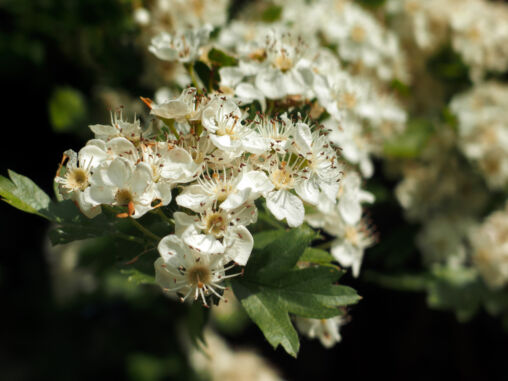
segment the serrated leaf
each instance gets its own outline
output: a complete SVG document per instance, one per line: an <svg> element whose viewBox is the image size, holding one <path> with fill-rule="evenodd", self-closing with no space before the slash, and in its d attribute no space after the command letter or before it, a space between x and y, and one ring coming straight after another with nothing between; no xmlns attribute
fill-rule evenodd
<svg viewBox="0 0 508 381"><path fill-rule="evenodd" d="M277 277L279 273L293 269L305 249L311 242L315 238L316 234L313 230L306 226L302 226L296 229L292 229L282 235L276 240L272 242L263 249L253 253L249 260L248 265L245 269L245 277L249 277L252 272L257 279L262 278L269 278Z"/></svg>
<svg viewBox="0 0 508 381"><path fill-rule="evenodd" d="M307 247L304 251L302 255L299 259L299 261L317 264L329 264L334 261L333 256L328 252L324 250L311 247Z"/></svg>
<svg viewBox="0 0 508 381"><path fill-rule="evenodd" d="M285 349L287 353L296 358L299 350L299 342L298 335L292 324L287 311L282 306L277 303L277 299L269 294L261 293L253 293L249 287L245 287L239 282L235 282L234 289L235 294L242 304L248 315L261 330L268 341L275 349L279 344Z"/></svg>
<svg viewBox="0 0 508 381"><path fill-rule="evenodd" d="M213 48L209 51L208 56L209 60L211 61L213 65L221 67L231 66L235 66L238 64L238 60L234 57L233 57L218 49L214 48Z"/></svg>
<svg viewBox="0 0 508 381"><path fill-rule="evenodd" d="M121 274L128 276L127 280L138 285L145 284L155 284L155 277L139 271L136 269L131 268L127 269L122 269L120 270Z"/></svg>
<svg viewBox="0 0 508 381"><path fill-rule="evenodd" d="M108 218L103 213L92 219L90 219L83 215L71 200L67 200L60 202L52 202L46 211L47 215L50 219L59 225L49 232L49 237L53 245L68 243L73 241L103 236L111 233L111 229Z"/></svg>
<svg viewBox="0 0 508 381"><path fill-rule="evenodd" d="M245 269L244 276L236 279L232 282L234 292L242 304L250 318L258 325L271 345L275 347L281 344L290 355L296 356L299 346L298 338L289 318L289 313L312 318L329 318L342 313L337 307L355 303L360 299L352 288L333 284L343 274L339 270L327 267L317 266L301 269L294 267L317 234L309 228L303 227L264 236L273 240L262 248L255 248Z"/></svg>
<svg viewBox="0 0 508 381"><path fill-rule="evenodd" d="M254 249L261 249L265 247L269 244L271 243L282 236L285 232L284 230L272 230L268 231L264 231L253 235L254 241Z"/></svg>
<svg viewBox="0 0 508 381"><path fill-rule="evenodd" d="M49 217L45 211L48 207L50 203L50 197L31 180L30 179L11 170L8 170L10 180L0 175L0 196L5 202L18 209L29 213L36 214L47 219Z"/></svg>

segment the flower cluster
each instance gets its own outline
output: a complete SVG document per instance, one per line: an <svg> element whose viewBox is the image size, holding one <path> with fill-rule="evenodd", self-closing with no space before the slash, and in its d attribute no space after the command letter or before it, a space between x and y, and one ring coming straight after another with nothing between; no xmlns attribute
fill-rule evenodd
<svg viewBox="0 0 508 381"><path fill-rule="evenodd" d="M508 68L508 10L504 5L482 0L450 0L446 1L432 0L389 0L386 7L389 13L395 16L399 35L411 36L418 47L427 52L435 50L449 39L454 50L461 56L463 61L470 66L470 74L472 79L477 82L481 81L489 71L502 72Z"/></svg>

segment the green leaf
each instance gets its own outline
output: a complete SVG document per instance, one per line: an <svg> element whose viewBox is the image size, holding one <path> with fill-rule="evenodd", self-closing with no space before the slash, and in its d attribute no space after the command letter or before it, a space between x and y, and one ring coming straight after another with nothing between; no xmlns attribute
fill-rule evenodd
<svg viewBox="0 0 508 381"><path fill-rule="evenodd" d="M337 307L355 303L360 299L352 288L333 284L339 279L343 272L334 268L319 266L300 269L296 268L296 263L304 254L307 249L307 256L323 259L322 250L314 249L309 251L308 246L316 235L310 228L304 226L288 231L265 233L264 237L268 241L272 240L261 248L255 248L247 265L243 277L235 279L232 283L234 292L242 304L250 318L257 324L273 347L280 345L291 355L296 357L299 346L298 336L289 318L289 313L312 318L328 318L342 314Z"/></svg>
<svg viewBox="0 0 508 381"><path fill-rule="evenodd" d="M187 328L192 344L199 348L199 342L205 343L204 336L204 328L208 320L209 316L209 310L204 308L200 303L194 303L188 307L187 315L184 322Z"/></svg>
<svg viewBox="0 0 508 381"><path fill-rule="evenodd" d="M411 120L408 124L406 130L401 134L386 142L383 148L386 155L395 158L414 158L418 156L426 144L433 132L433 128L432 124L425 120Z"/></svg>
<svg viewBox="0 0 508 381"><path fill-rule="evenodd" d="M109 234L112 232L109 220L105 214L101 214L94 218L90 219L83 215L71 200L66 200L61 202L52 202L46 212L49 219L57 223L57 227L49 231L49 238L53 245L68 243L73 241L97 237Z"/></svg>
<svg viewBox="0 0 508 381"><path fill-rule="evenodd" d="M324 250L311 247L307 247L304 251L302 255L299 260L299 261L303 262L307 262L311 263L324 265L329 264L334 261L333 256L328 252Z"/></svg>
<svg viewBox="0 0 508 381"><path fill-rule="evenodd" d="M213 65L221 67L231 66L235 66L238 64L238 60L236 58L229 55L222 51L215 48L213 48L209 51L208 56L209 60L211 61Z"/></svg>
<svg viewBox="0 0 508 381"><path fill-rule="evenodd" d="M86 114L86 106L84 98L80 92L70 87L58 87L53 93L49 101L49 114L50 122L55 132L67 132L79 127L79 124L83 119Z"/></svg>
<svg viewBox="0 0 508 381"><path fill-rule="evenodd" d="M48 217L46 210L51 202L50 197L31 180L29 178L16 173L14 171L8 170L10 180L0 175L0 196L5 202L18 209L29 213L36 214L47 219Z"/></svg>
<svg viewBox="0 0 508 381"><path fill-rule="evenodd" d="M121 269L120 272L128 277L127 279L128 281L137 284L135 285L148 284L155 284L155 277L139 271L138 270L133 268L128 268L130 269Z"/></svg>
<svg viewBox="0 0 508 381"><path fill-rule="evenodd" d="M271 5L262 13L261 18L263 22L272 23L279 20L281 17L283 8L280 6L275 5Z"/></svg>
<svg viewBox="0 0 508 381"><path fill-rule="evenodd" d="M197 61L194 65L194 70L198 75L203 84L207 87L208 91L212 91L213 89L217 89L220 81L220 77L218 71L219 70L213 70L208 67L205 63L201 61Z"/></svg>
<svg viewBox="0 0 508 381"><path fill-rule="evenodd" d="M285 232L285 231L281 229L279 230L275 230L265 231L255 234L253 238L254 238L254 249L261 249L265 247L269 244L271 243L282 236Z"/></svg>

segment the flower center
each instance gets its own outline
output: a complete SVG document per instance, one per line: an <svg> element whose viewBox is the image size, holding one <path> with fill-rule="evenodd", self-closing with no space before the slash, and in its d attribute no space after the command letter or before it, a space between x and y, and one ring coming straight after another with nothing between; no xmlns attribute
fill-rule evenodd
<svg viewBox="0 0 508 381"><path fill-rule="evenodd" d="M88 177L87 173L84 169L80 168L75 168L70 171L66 174L68 188L72 189L73 190L84 190L88 185Z"/></svg>
<svg viewBox="0 0 508 381"><path fill-rule="evenodd" d="M211 273L208 267L200 264L196 264L187 271L186 275L188 280L190 284L199 288L203 288L204 285L208 284L211 280Z"/></svg>
<svg viewBox="0 0 508 381"><path fill-rule="evenodd" d="M227 223L225 219L221 213L217 212L206 217L205 226L206 224L206 231L210 234L212 234L216 236L216 237L222 235L226 228Z"/></svg>
<svg viewBox="0 0 508 381"><path fill-rule="evenodd" d="M346 92L341 95L339 102L339 106L348 109L353 109L356 105L357 102L356 95L353 93Z"/></svg>
<svg viewBox="0 0 508 381"><path fill-rule="evenodd" d="M351 29L351 37L353 41L357 43L361 43L365 40L366 34L366 33L365 29L358 25L357 25Z"/></svg>
<svg viewBox="0 0 508 381"><path fill-rule="evenodd" d="M219 184L217 187L215 193L216 191L217 200L219 203L224 201L229 195L232 191L233 187L229 184Z"/></svg>
<svg viewBox="0 0 508 381"><path fill-rule="evenodd" d="M133 197L130 191L126 189L119 189L116 194L115 197L116 200L119 206L127 206L132 200L133 202Z"/></svg>
<svg viewBox="0 0 508 381"><path fill-rule="evenodd" d="M270 176L273 183L277 189L285 189L292 188L294 181L292 174L284 167L283 168L273 171Z"/></svg>
<svg viewBox="0 0 508 381"><path fill-rule="evenodd" d="M277 56L275 60L274 65L283 72L285 72L291 69L293 65L292 60L285 54L281 54Z"/></svg>
<svg viewBox="0 0 508 381"><path fill-rule="evenodd" d="M358 233L356 228L352 226L348 226L345 230L345 236L346 240L350 242L351 244L356 245L358 242Z"/></svg>

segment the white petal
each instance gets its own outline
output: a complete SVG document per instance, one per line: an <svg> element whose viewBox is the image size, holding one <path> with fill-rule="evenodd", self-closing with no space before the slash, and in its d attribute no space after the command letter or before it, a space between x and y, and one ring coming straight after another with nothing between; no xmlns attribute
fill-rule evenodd
<svg viewBox="0 0 508 381"><path fill-rule="evenodd" d="M250 189L242 189L244 190L239 190L236 192L229 194L225 201L220 204L220 208L224 210L231 210L237 208L246 202L247 200L251 199L250 194L251 196L251 192Z"/></svg>
<svg viewBox="0 0 508 381"><path fill-rule="evenodd" d="M81 168L88 168L92 169L97 167L108 157L105 151L95 145L87 145L79 151L79 160Z"/></svg>
<svg viewBox="0 0 508 381"><path fill-rule="evenodd" d="M182 193L176 197L177 204L181 206L192 210L198 212L203 210L209 205L213 202L213 201L209 194L205 193L204 189L200 185L197 184L186 187Z"/></svg>
<svg viewBox="0 0 508 381"><path fill-rule="evenodd" d="M313 205L317 205L319 201L320 197L320 192L315 180L311 179L300 182L295 186L295 190L298 195L305 201Z"/></svg>
<svg viewBox="0 0 508 381"><path fill-rule="evenodd" d="M136 167L130 178L128 182L130 188L135 194L140 195L145 192L148 186L153 183L152 176L152 171L150 166L144 162L140 162Z"/></svg>
<svg viewBox="0 0 508 381"><path fill-rule="evenodd" d="M118 137L113 139L112 139L107 143L107 147L114 156L120 156L133 161L137 160L137 149L130 141L123 137Z"/></svg>
<svg viewBox="0 0 508 381"><path fill-rule="evenodd" d="M229 229L228 234L225 238L225 240L227 247L225 254L226 256L234 261L238 264L244 266L246 265L252 251L254 242L253 238L251 234L248 229L243 226L237 226Z"/></svg>
<svg viewBox="0 0 508 381"><path fill-rule="evenodd" d="M272 99L278 99L283 97L287 95L286 88L284 83L282 74L278 70L272 69L265 69L257 74L255 81L256 87L261 90L266 97Z"/></svg>
<svg viewBox="0 0 508 381"><path fill-rule="evenodd" d="M101 185L93 185L85 189L83 197L88 202L96 205L103 204L110 204L114 202L115 196L115 188L107 186Z"/></svg>
<svg viewBox="0 0 508 381"><path fill-rule="evenodd" d="M312 152L312 134L309 126L304 123L300 122L296 124L297 129L294 137L295 141L298 146L300 153L306 154L307 153Z"/></svg>
<svg viewBox="0 0 508 381"><path fill-rule="evenodd" d="M189 226L194 225L194 223L199 222L199 218L195 216L191 216L183 212L176 212L172 215L175 221L175 234L179 236L183 236L181 235L187 230Z"/></svg>
<svg viewBox="0 0 508 381"><path fill-rule="evenodd" d="M261 111L264 112L266 108L266 102L265 97L261 91L249 83L242 82L236 87L235 92L235 96L240 100L245 103L250 103L255 100L259 102L261 106Z"/></svg>
<svg viewBox="0 0 508 381"><path fill-rule="evenodd" d="M158 245L158 250L161 256L167 264L171 262L176 263L185 255L189 255L189 249L179 237L173 234L162 238Z"/></svg>
<svg viewBox="0 0 508 381"><path fill-rule="evenodd" d="M263 137L254 131L245 136L242 140L243 149L250 153L257 154L255 155L260 155L270 150L270 145L267 139Z"/></svg>
<svg viewBox="0 0 508 381"><path fill-rule="evenodd" d="M236 188L240 190L249 189L251 190L253 196L257 197L262 194L271 191L274 187L272 183L264 172L258 171L248 171L243 173L242 173L239 181Z"/></svg>
<svg viewBox="0 0 508 381"><path fill-rule="evenodd" d="M99 124L95 125L90 125L89 127L96 136L100 137L104 137L113 136L117 134L118 133L114 126L108 125L102 125Z"/></svg>
<svg viewBox="0 0 508 381"><path fill-rule="evenodd" d="M338 209L342 217L347 224L352 225L356 224L361 218L362 210L361 206L357 199L353 196L352 198L349 194L345 194L338 200Z"/></svg>
<svg viewBox="0 0 508 381"><path fill-rule="evenodd" d="M200 252L208 254L220 254L224 253L225 249L224 245L219 241L212 235L206 234L183 234L183 239L186 244L193 247Z"/></svg>
<svg viewBox="0 0 508 381"><path fill-rule="evenodd" d="M177 99L175 100L171 100L163 104L159 105L152 105L152 109L150 114L167 119L181 118L190 112L189 106L185 103Z"/></svg>
<svg viewBox="0 0 508 381"><path fill-rule="evenodd" d="M266 199L268 208L275 217L280 220L286 218L287 222L290 227L299 227L303 222L305 214L303 203L300 198L285 190L279 190L277 191L268 192Z"/></svg>
<svg viewBox="0 0 508 381"><path fill-rule="evenodd" d="M124 159L120 158L117 158L112 161L107 170L107 179L110 184L115 186L121 189L126 184L130 177L132 173L132 168L130 163Z"/></svg>

